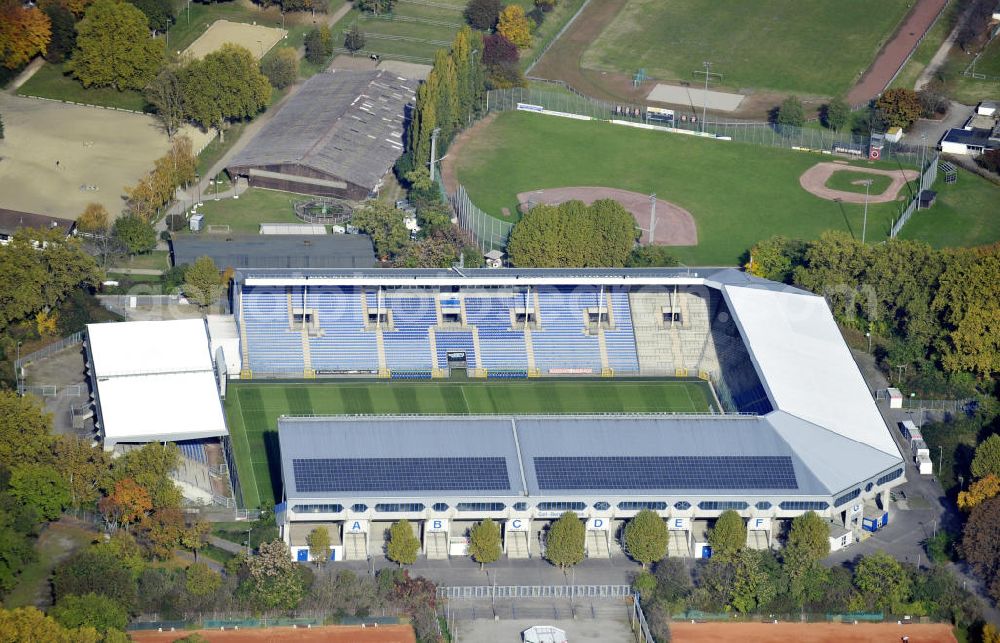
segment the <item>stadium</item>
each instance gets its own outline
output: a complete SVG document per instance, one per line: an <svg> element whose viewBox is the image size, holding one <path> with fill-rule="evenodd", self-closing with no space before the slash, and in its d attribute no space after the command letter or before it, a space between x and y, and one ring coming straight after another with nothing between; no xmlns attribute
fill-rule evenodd
<svg viewBox="0 0 1000 643"><path fill-rule="evenodd" d="M547 525L567 510L586 520L588 557L620 556L622 524L642 509L652 509L668 520L671 556L708 557L707 531L723 510L734 509L747 519L749 547L774 548L785 522L810 509L831 521L831 546L843 547L859 535L863 521L887 522L889 491L903 482L903 460L822 297L730 269L248 270L237 273L232 290L233 324L214 324L228 339L216 338L208 327L206 356L214 354L229 436L221 437L236 497L249 509L274 501L279 527L296 560L309 560L306 536L318 525L330 528L332 560L361 560L380 554L389 524L405 517L414 525L428 559L465 555L468 528L486 517L502 522L505 554L513 559L541 556Z"/></svg>

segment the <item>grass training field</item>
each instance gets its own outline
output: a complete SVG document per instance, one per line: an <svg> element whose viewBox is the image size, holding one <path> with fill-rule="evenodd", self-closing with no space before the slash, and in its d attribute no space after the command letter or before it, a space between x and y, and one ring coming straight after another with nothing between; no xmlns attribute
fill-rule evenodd
<svg viewBox="0 0 1000 643"><path fill-rule="evenodd" d="M466 187L473 202L490 214L499 215L504 207L516 213L518 193L545 188L577 186L599 186L619 188L647 194L652 193L691 212L697 224L699 245L673 248L672 253L687 265L734 265L756 241L777 234L810 240L828 229L847 230L860 238L864 206L828 201L809 194L799 185L800 174L819 162L832 160L829 156L742 143L698 139L693 137L517 112L504 113L467 142L456 162L458 180ZM892 202L869 205L867 237L872 243L886 239L892 222L905 204ZM860 162L862 166L898 170L893 164Z"/></svg>
<svg viewBox="0 0 1000 643"><path fill-rule="evenodd" d="M956 184L947 185L940 174L933 188L939 195L932 208L916 212L900 233L900 238L924 240L936 248L982 245L1000 241L1000 224L997 213L1000 202L1000 187L977 175L960 168Z"/></svg>
<svg viewBox="0 0 1000 643"><path fill-rule="evenodd" d="M231 233L258 234L260 223L303 223L294 213L293 204L297 201L308 200L313 197L292 193L258 188L250 188L237 199L229 198L216 201L212 191L202 192L202 205L198 211L205 216L204 225L228 225Z"/></svg>
<svg viewBox="0 0 1000 643"><path fill-rule="evenodd" d="M715 0L630 0L585 52L582 63L585 67L632 74L643 67L651 78L699 81L691 72L703 69L703 61L712 61L712 71L724 74L721 85L736 89L749 87L832 97L845 93L874 59L882 44L890 38L913 2L906 0L851 0L802 2L798 0L757 0L753 2L719 2Z"/></svg>
<svg viewBox="0 0 1000 643"><path fill-rule="evenodd" d="M527 381L448 382L342 381L319 383L230 383L226 400L226 412L245 504L250 508L271 500L280 500L280 464L278 457L276 422L280 415L407 414L534 414L641 412L677 412L704 413L716 408L709 385L701 380L536 380Z"/></svg>

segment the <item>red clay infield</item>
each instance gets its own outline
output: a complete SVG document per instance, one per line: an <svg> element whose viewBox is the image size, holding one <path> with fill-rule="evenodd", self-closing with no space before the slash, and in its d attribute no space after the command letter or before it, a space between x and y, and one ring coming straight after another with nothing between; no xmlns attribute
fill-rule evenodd
<svg viewBox="0 0 1000 643"><path fill-rule="evenodd" d="M643 230L641 242L648 243L651 212L651 205L649 195L613 188L599 187L566 187L532 191L518 194L519 203L529 202L553 205L572 200L579 200L588 205L599 199L615 199L633 214L639 227ZM656 204L655 244L673 246L697 246L697 232L695 222L690 212L672 203L658 198Z"/></svg>
<svg viewBox="0 0 1000 643"><path fill-rule="evenodd" d="M916 180L920 174L915 170L884 170L852 166L831 162L821 162L806 170L800 177L800 185L809 192L821 198L829 200L839 200L845 203L853 203L860 204L865 202L865 194L832 189L825 186L833 172L844 171L889 176L892 181L883 193L869 195L868 203L883 203L895 200L906 182Z"/></svg>
<svg viewBox="0 0 1000 643"><path fill-rule="evenodd" d="M417 643L412 627L405 625L390 625L375 627L343 626L314 627L309 629L297 628L242 629L238 631L198 630L197 632L210 642L235 643L289 642L304 643ZM161 632L130 632L132 639L138 643L171 643L196 632L190 631Z"/></svg>
<svg viewBox="0 0 1000 643"><path fill-rule="evenodd" d="M670 626L673 643L729 643L735 641L742 643L885 643L902 642L904 636L909 637L909 643L957 643L950 626L942 624L920 625L899 625L895 623L863 624L833 623L703 623L674 622Z"/></svg>

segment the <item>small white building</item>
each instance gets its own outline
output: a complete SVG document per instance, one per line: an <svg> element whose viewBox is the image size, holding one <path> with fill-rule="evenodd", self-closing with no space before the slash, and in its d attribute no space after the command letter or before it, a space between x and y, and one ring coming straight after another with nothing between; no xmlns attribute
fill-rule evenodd
<svg viewBox="0 0 1000 643"><path fill-rule="evenodd" d="M539 625L526 629L522 634L524 643L566 643L568 639L564 630L551 626L543 625Z"/></svg>
<svg viewBox="0 0 1000 643"><path fill-rule="evenodd" d="M886 394L889 400L889 409L901 409L903 397L899 389L890 387L886 389Z"/></svg>
<svg viewBox="0 0 1000 643"><path fill-rule="evenodd" d="M929 455L919 455L916 459L916 465L920 474L923 475L933 475L933 468L932 461Z"/></svg>
<svg viewBox="0 0 1000 643"><path fill-rule="evenodd" d="M832 521L829 525L830 529L829 536L830 551L834 552L845 549L854 543L854 535L852 530L844 527L844 526Z"/></svg>

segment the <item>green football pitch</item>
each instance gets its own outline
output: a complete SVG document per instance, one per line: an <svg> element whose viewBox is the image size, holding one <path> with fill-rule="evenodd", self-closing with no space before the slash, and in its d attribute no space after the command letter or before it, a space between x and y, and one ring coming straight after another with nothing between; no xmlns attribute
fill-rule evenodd
<svg viewBox="0 0 1000 643"><path fill-rule="evenodd" d="M710 386L705 381L681 379L593 380L535 380L522 381L452 382L344 381L317 383L230 383L226 400L226 412L245 506L254 508L265 502L280 500L281 483L276 420L283 415L410 414L542 414L643 412L705 413L718 410Z"/></svg>

